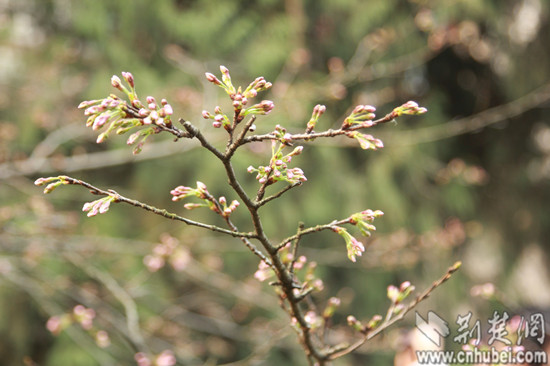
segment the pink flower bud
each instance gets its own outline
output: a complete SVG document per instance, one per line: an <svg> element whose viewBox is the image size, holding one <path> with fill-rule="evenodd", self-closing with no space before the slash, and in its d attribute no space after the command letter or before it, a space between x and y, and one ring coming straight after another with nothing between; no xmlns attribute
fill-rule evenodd
<svg viewBox="0 0 550 366"><path fill-rule="evenodd" d="M137 99L133 99L131 102L132 106L135 108L139 109L143 107L143 105L140 100Z"/></svg>
<svg viewBox="0 0 550 366"><path fill-rule="evenodd" d="M221 65L220 68L220 70L222 73L223 74L227 77L229 77L229 72L228 68L224 67L226 66Z"/></svg>
<svg viewBox="0 0 550 366"><path fill-rule="evenodd" d="M206 78L208 81L213 83L217 85L221 85L222 84L221 81L213 74L208 72L206 73L205 74Z"/></svg>
<svg viewBox="0 0 550 366"><path fill-rule="evenodd" d="M99 135L98 136L96 140L96 144L97 142L98 144L103 142L107 138L107 134L106 133L102 133Z"/></svg>
<svg viewBox="0 0 550 366"><path fill-rule="evenodd" d="M267 114L274 108L274 104L272 101L268 100L263 100L260 104L260 105L263 110L265 114Z"/></svg>
<svg viewBox="0 0 550 366"><path fill-rule="evenodd" d="M323 114L326 110L326 106L324 105L317 104L314 108L314 113L319 116Z"/></svg>
<svg viewBox="0 0 550 366"><path fill-rule="evenodd" d="M173 113L173 109L171 105L169 104L164 104L163 110L165 111L166 115L171 116Z"/></svg>
<svg viewBox="0 0 550 366"><path fill-rule="evenodd" d="M176 364L176 359L173 353L169 350L165 350L158 356L157 357L155 363L156 366L172 366Z"/></svg>
<svg viewBox="0 0 550 366"><path fill-rule="evenodd" d="M208 111L204 110L202 112L202 116L205 120L206 119L212 118L212 116Z"/></svg>
<svg viewBox="0 0 550 366"><path fill-rule="evenodd" d="M116 88L122 91L123 90L122 88L121 81L119 77L115 75L114 74L111 78L111 85Z"/></svg>
<svg viewBox="0 0 550 366"><path fill-rule="evenodd" d="M134 88L134 79L133 75L129 72L124 72L123 70L122 75L129 85L133 88Z"/></svg>
<svg viewBox="0 0 550 366"><path fill-rule="evenodd" d="M140 135L141 134L141 130L130 135L127 140L127 144L130 145L134 143Z"/></svg>

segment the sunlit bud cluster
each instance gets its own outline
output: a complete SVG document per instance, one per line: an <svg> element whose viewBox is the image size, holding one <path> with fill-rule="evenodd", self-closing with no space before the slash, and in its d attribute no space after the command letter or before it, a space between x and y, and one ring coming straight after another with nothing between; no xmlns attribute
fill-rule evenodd
<svg viewBox="0 0 550 366"><path fill-rule="evenodd" d="M278 181L286 181L292 184L307 181L307 180L302 169L297 167L289 169L287 164L291 162L293 156L299 155L303 150L303 146L296 147L293 151L288 154L284 155L282 151L285 146L285 143L279 143L278 149L274 147L278 143L274 141L273 155L268 166L260 166L257 168L250 166L246 169L250 173L257 173L256 178L260 184L272 184Z"/></svg>
<svg viewBox="0 0 550 366"><path fill-rule="evenodd" d="M306 133L311 133L315 127L317 122L320 117L326 110L326 106L318 104L314 107L314 108L310 119L307 124L306 129Z"/></svg>
<svg viewBox="0 0 550 366"><path fill-rule="evenodd" d="M85 109L84 114L88 117L86 125L94 130L99 130L105 125L109 125L106 130L99 135L96 141L98 143L105 141L114 130L116 134L123 134L134 128L146 125L149 126L131 135L127 141L128 145L134 144L140 136L142 141L134 148L134 155L140 152L145 141L150 135L161 131L155 126L172 126L171 117L173 114L173 108L164 98L159 106L154 97L148 96L145 104L140 101L135 90L134 78L132 74L128 72L122 72L122 75L128 87L124 86L120 78L115 75L111 78L111 82L112 86L126 94L130 102L129 104L125 101L113 95L103 99L87 101L82 102L79 106L80 109Z"/></svg>
<svg viewBox="0 0 550 366"><path fill-rule="evenodd" d="M143 261L147 268L151 272L155 272L164 267L167 262L177 271L183 271L187 266L191 259L191 254L187 248L180 246L179 241L170 235L165 234L161 236L160 243L156 244L152 251L152 253L145 256Z"/></svg>
<svg viewBox="0 0 550 366"><path fill-rule="evenodd" d="M392 116L395 118L400 116L404 114L411 115L416 115L423 114L427 112L427 109L423 107L419 107L419 106L416 102L412 101L408 101L408 102L400 106L395 108L392 112Z"/></svg>
<svg viewBox="0 0 550 366"><path fill-rule="evenodd" d="M379 139L375 138L369 134L363 134L357 131L347 131L346 136L356 139L359 143L362 149L368 150L368 149L372 150L376 150L379 148L383 148L384 146L383 142Z"/></svg>
<svg viewBox="0 0 550 366"><path fill-rule="evenodd" d="M111 203L115 201L115 197L111 196L107 196L91 202L85 203L81 211L88 212L87 216L90 217L94 216L98 214L102 214L108 211Z"/></svg>
<svg viewBox="0 0 550 366"><path fill-rule="evenodd" d="M375 231L376 227L372 223L374 219L379 217L384 214L382 211L378 210L373 211L373 210L368 209L361 212L354 214L350 216L350 223L357 226L360 230L363 235L367 237L371 235L370 231Z"/></svg>
<svg viewBox="0 0 550 366"><path fill-rule="evenodd" d="M406 281L401 284L399 288L393 285L388 286L387 291L387 296L394 305L400 304L415 288L409 281Z"/></svg>
<svg viewBox="0 0 550 366"><path fill-rule="evenodd" d="M354 237L344 228L337 226L332 226L332 230L337 233L344 238L346 245L347 253L348 257L352 262L356 262L356 257L362 255L365 250L364 245Z"/></svg>
<svg viewBox="0 0 550 366"><path fill-rule="evenodd" d="M177 361L173 352L169 350L163 350L159 355L155 356L149 356L143 352L139 352L134 355L134 359L138 366L171 366L175 365Z"/></svg>
<svg viewBox="0 0 550 366"><path fill-rule="evenodd" d="M370 127L374 124L372 121L375 117L374 113L377 109L375 107L368 105L358 105L352 112L344 121L342 125L342 129L347 129L354 125L359 125L365 128Z"/></svg>

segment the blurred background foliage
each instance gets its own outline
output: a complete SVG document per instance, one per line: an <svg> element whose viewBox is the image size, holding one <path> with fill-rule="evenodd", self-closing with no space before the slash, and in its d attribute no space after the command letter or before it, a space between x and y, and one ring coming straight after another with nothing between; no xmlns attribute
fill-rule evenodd
<svg viewBox="0 0 550 366"><path fill-rule="evenodd" d="M239 242L164 220L131 207L116 204L108 214L88 219L79 208L94 198L82 189L67 187L45 197L32 183L36 177L66 173L125 195L206 222L218 222L207 212L184 212L180 203L170 202L169 189L203 180L213 194L233 198L215 160L191 142L166 140L155 135L137 158L119 137L97 146L94 134L85 129L79 101L104 97L113 91L109 82L111 75L130 70L136 78L138 94L168 98L177 115L191 121L222 146L224 135L201 118L201 110L229 104L222 92L205 81L205 70L217 74L220 63L230 68L235 84L246 85L260 74L275 85L263 98L275 100L276 110L257 121L259 133L271 131L277 122L291 131L302 131L316 103L328 106L317 129L337 127L356 104L376 105L380 116L410 99L428 108L429 114L374 128L372 133L385 141L385 149L365 152L345 139L314 141L295 162L304 169L309 182L263 209L266 231L277 240L292 234L301 220L307 225L330 222L369 207L386 212L364 255L355 265L348 261L340 237L326 233L312 235L303 242L302 253L319 264L317 271L325 281L325 290L313 297L322 309L329 296L341 296L343 304L335 318L334 342L350 338L344 318L350 313L361 319L386 311L386 286L409 280L422 290L457 260L463 260L463 270L419 308L421 313L432 310L453 324L457 315L472 311L483 323L496 308L512 311L526 307L547 308L550 304L548 264L550 151L549 107L550 41L548 4L540 0L481 1L379 0L251 1L159 0L0 0L0 357L3 365L129 365L138 351L156 354L169 348L181 365L218 364L305 364L293 333L270 288L252 278L258 262ZM399 328L413 325L410 317L337 365L390 364L407 342ZM269 157L269 144L254 144L236 154L235 165L249 193L258 185L245 167L265 163ZM49 318L71 313L78 303L96 311L92 330L73 324L55 337L45 327ZM177 252L155 273L145 263L165 243L177 245ZM490 301L471 295L471 288L489 282L497 288ZM245 231L250 228L243 208L235 220ZM100 329L108 333L109 341L102 340Z"/></svg>

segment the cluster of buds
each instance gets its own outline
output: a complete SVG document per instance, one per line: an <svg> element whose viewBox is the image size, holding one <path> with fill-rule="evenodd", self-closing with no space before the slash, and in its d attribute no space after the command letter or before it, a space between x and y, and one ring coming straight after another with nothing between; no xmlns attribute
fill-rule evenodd
<svg viewBox="0 0 550 366"><path fill-rule="evenodd" d="M412 101L408 101L408 102L398 107L394 108L392 112L391 113L392 118L395 118L405 114L410 115L416 115L423 114L427 112L427 109L424 107L419 107L419 106L416 102Z"/></svg>
<svg viewBox="0 0 550 366"><path fill-rule="evenodd" d="M91 308L87 308L82 305L76 305L73 310L73 316L75 321L80 324L82 328L86 330L90 330L93 326L93 320L96 315L95 311Z"/></svg>
<svg viewBox="0 0 550 366"><path fill-rule="evenodd" d="M228 206L226 198L224 196L220 196L218 200L219 203L222 207L222 216L227 217L241 204L236 200L233 200Z"/></svg>
<svg viewBox="0 0 550 366"><path fill-rule="evenodd" d="M134 150L134 155L140 152L145 141L150 135L161 131L158 126L168 127L172 126L171 117L173 113L173 109L166 99L162 99L159 105L153 96L146 97L146 104L140 101L135 90L134 78L132 74L128 72L122 72L122 76L126 82L127 86L123 85L121 79L115 75L111 78L111 85L115 88L125 93L129 100L129 103L112 94L108 97L103 99L86 101L80 103L79 108L84 110L84 114L88 117L86 126L98 131L106 124L110 123L106 130L98 135L97 142L100 143L109 137L110 133L116 130L116 134L123 134L134 128L142 126L148 126L128 136L127 145L133 145L140 136L141 140Z"/></svg>
<svg viewBox="0 0 550 366"><path fill-rule="evenodd" d="M188 197L195 196L203 200L203 203L188 203L184 204L184 208L189 209L189 210L201 207L208 207L208 208L224 217L229 217L239 205L239 201L235 200L228 204L226 199L223 195L217 200L209 193L205 184L199 181L197 183L197 188L193 188L184 186L179 186L170 191L173 196L171 201L178 201Z"/></svg>
<svg viewBox="0 0 550 366"><path fill-rule="evenodd" d="M309 324L309 328L313 330L317 329L322 327L324 323L324 319L320 316L314 311L310 310L311 311L307 311L304 315L304 320Z"/></svg>
<svg viewBox="0 0 550 366"><path fill-rule="evenodd" d="M401 284L399 288L393 285L388 286L387 291L387 298L391 300L391 305L390 309L393 314L398 314L402 311L404 307L402 303L410 294L416 288L408 281L406 281Z"/></svg>
<svg viewBox="0 0 550 366"><path fill-rule="evenodd" d="M187 266L191 259L190 253L188 249L179 245L179 241L175 238L167 234L163 234L160 239L160 243L156 244L152 251L152 253L145 256L143 261L147 268L151 272L155 272L164 267L167 262L177 271L183 271Z"/></svg>
<svg viewBox="0 0 550 366"><path fill-rule="evenodd" d="M361 256L365 249L363 243L359 241L346 230L346 229L339 226L333 226L330 228L344 238L346 245L347 253L348 257L352 262L356 262L356 256Z"/></svg>
<svg viewBox="0 0 550 366"><path fill-rule="evenodd" d="M259 263L257 271L254 273L254 277L259 281L262 282L276 275L275 274L274 272L268 264L262 260Z"/></svg>
<svg viewBox="0 0 550 366"><path fill-rule="evenodd" d="M368 324L363 324L361 321L357 320L355 316L351 315L350 314L347 318L348 325L350 326L357 331L362 333L365 334L369 331L378 327L383 319L382 316L377 314L372 317L367 323Z"/></svg>
<svg viewBox="0 0 550 366"><path fill-rule="evenodd" d="M91 334L95 338L96 344L102 348L104 348L110 345L110 341L108 333L103 330L98 330L94 328L93 321L97 313L91 308L87 308L80 304L73 308L72 312L53 316L49 318L46 324L46 328L54 335L58 335L69 326L76 323L80 325L83 329Z"/></svg>
<svg viewBox="0 0 550 366"><path fill-rule="evenodd" d="M159 354L155 356L150 356L142 352L139 352L134 355L134 358L138 366L171 366L175 365L177 361L174 354L171 350L164 350Z"/></svg>
<svg viewBox="0 0 550 366"><path fill-rule="evenodd" d="M350 223L358 227L363 235L368 237L372 234L369 232L377 230L376 228L372 223L375 219L385 214L380 210L374 210L368 209L354 214L349 217Z"/></svg>
<svg viewBox="0 0 550 366"><path fill-rule="evenodd" d="M205 75L207 80L223 88L231 98L235 117L235 123L241 122L247 115L256 114L264 115L269 113L274 107L273 101L264 100L259 103L255 104L248 108L245 108L251 98L256 97L259 92L269 89L273 85L262 77L257 77L243 92L241 87L236 88L232 83L229 71L225 66L220 66L220 70L222 74L222 80L219 80L214 74L207 72ZM207 111L203 111L202 115L206 119L214 119L213 126L217 128L222 127L229 131L232 129L231 125L227 116L221 113L221 109L217 107L214 116Z"/></svg>
<svg viewBox="0 0 550 366"><path fill-rule="evenodd" d="M109 209L111 203L116 201L116 197L111 195L104 197L94 201L85 203L81 211L88 212L86 216L90 217L100 214L106 213Z"/></svg>
<svg viewBox="0 0 550 366"><path fill-rule="evenodd" d="M286 128L282 127L281 125L277 124L274 131L273 130L273 135L283 144L287 146L291 146L292 144L292 136L291 134L287 132Z"/></svg>
<svg viewBox="0 0 550 366"><path fill-rule="evenodd" d="M318 104L314 107L314 108L310 119L307 124L305 133L312 133L315 127L317 122L322 114L326 111L326 106Z"/></svg>
<svg viewBox="0 0 550 366"><path fill-rule="evenodd" d="M372 120L375 118L375 114L376 108L372 106L368 105L357 105L354 109L350 115L343 121L341 128L345 130L353 126L359 126L363 128L367 128L373 126L374 124Z"/></svg>
<svg viewBox="0 0 550 366"><path fill-rule="evenodd" d="M209 193L205 184L197 180L197 188L193 188L184 186L179 186L170 191L173 196L171 201L178 201L185 198L189 197L194 196L198 197L202 199L206 199L211 196Z"/></svg>
<svg viewBox="0 0 550 366"><path fill-rule="evenodd" d="M224 129L225 129L229 131L231 128L231 123L227 115L222 112L221 107L217 106L215 108L215 114L211 114L211 113L205 110L202 113L203 118L208 119L212 119L213 121L213 127L218 128L222 127L223 125Z"/></svg>
<svg viewBox="0 0 550 366"><path fill-rule="evenodd" d="M384 147L383 142L379 139L375 138L369 134L363 134L357 131L347 131L346 136L356 139L359 143L362 149L367 150L376 150Z"/></svg>
<svg viewBox="0 0 550 366"><path fill-rule="evenodd" d="M303 146L296 147L293 151L284 156L282 151L285 145L284 143L280 143L278 148L273 150L273 154L269 166L259 166L257 169L250 165L247 170L250 173L257 172L256 178L260 184L270 185L278 181L286 181L292 184L308 181L307 180L302 169L297 167L289 169L287 164L291 161L293 156L299 155L303 150Z"/></svg>
<svg viewBox="0 0 550 366"><path fill-rule="evenodd" d="M46 194L50 193L55 189L61 185L65 185L70 183L69 182L65 177L66 176L57 176L55 177L39 178L33 183L37 186L41 186L47 184L47 186L45 187L43 192Z"/></svg>
<svg viewBox="0 0 550 366"><path fill-rule="evenodd" d="M294 290L296 296L301 296L306 293L312 290L321 291L324 289L324 284L322 280L315 275L315 270L317 267L317 263L314 261L308 262L306 256L299 256L293 263L293 273L299 274L300 271L305 270L299 277L303 277L302 288Z"/></svg>

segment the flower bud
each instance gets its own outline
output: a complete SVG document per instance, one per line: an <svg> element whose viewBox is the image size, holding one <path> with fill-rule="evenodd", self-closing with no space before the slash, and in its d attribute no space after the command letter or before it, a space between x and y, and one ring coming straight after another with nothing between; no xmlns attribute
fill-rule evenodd
<svg viewBox="0 0 550 366"><path fill-rule="evenodd" d="M221 81L213 74L208 72L206 73L205 74L206 78L208 81L213 83L217 85L221 85L222 84Z"/></svg>
<svg viewBox="0 0 550 366"><path fill-rule="evenodd" d="M116 88L122 91L123 89L121 83L121 81L119 77L115 75L114 74L111 78L111 85Z"/></svg>
<svg viewBox="0 0 550 366"><path fill-rule="evenodd" d="M164 110L166 115L171 116L173 113L173 109L171 105L169 104L162 104L164 105L163 110Z"/></svg>
<svg viewBox="0 0 550 366"><path fill-rule="evenodd" d="M127 82L130 86L132 88L134 88L134 79L133 75L129 72L124 72L123 70L122 75Z"/></svg>

